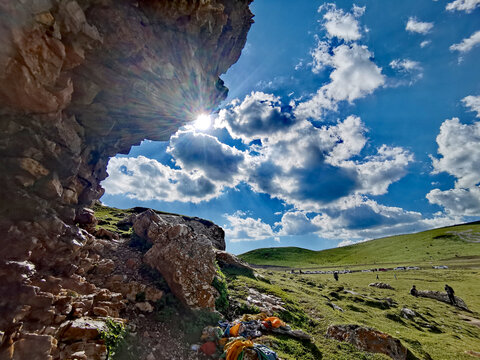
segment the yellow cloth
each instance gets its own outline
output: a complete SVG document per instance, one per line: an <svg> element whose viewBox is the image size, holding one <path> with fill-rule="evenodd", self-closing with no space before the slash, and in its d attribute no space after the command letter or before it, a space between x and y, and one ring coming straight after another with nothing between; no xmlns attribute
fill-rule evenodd
<svg viewBox="0 0 480 360"><path fill-rule="evenodd" d="M222 337L222 338L217 341L219 342L217 342L219 346L224 347L228 341L229 339L225 337Z"/></svg>
<svg viewBox="0 0 480 360"><path fill-rule="evenodd" d="M267 316L265 313L262 312L258 314L245 314L241 317L240 321L245 321L258 320L263 320L268 317Z"/></svg>
<svg viewBox="0 0 480 360"><path fill-rule="evenodd" d="M243 351L246 348L252 348L253 346L253 342L249 340L245 340L238 339L231 341L225 345L224 350L225 352L226 350L226 360L237 360L239 356Z"/></svg>

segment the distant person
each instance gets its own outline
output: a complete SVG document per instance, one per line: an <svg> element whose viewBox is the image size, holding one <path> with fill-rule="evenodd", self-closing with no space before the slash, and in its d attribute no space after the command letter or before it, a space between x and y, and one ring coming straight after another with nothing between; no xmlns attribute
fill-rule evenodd
<svg viewBox="0 0 480 360"><path fill-rule="evenodd" d="M416 297L418 296L418 292L415 285L413 285L410 291L410 294Z"/></svg>
<svg viewBox="0 0 480 360"><path fill-rule="evenodd" d="M336 272L335 271L333 275L335 280L338 281L339 279L338 273Z"/></svg>
<svg viewBox="0 0 480 360"><path fill-rule="evenodd" d="M397 277L395 273L394 272L394 277L396 281L397 279Z"/></svg>
<svg viewBox="0 0 480 360"><path fill-rule="evenodd" d="M454 294L454 292L453 288L446 284L445 286L445 290L449 299L451 304L457 306Z"/></svg>
<svg viewBox="0 0 480 360"><path fill-rule="evenodd" d="M379 279L379 277L377 273L376 278L378 281Z"/></svg>

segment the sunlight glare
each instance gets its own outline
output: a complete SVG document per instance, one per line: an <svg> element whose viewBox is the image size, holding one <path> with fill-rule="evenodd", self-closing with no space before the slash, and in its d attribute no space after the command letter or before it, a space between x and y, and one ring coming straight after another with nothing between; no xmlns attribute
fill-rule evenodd
<svg viewBox="0 0 480 360"><path fill-rule="evenodd" d="M200 130L204 130L208 129L211 125L212 120L211 119L210 115L206 114L200 114L194 122L194 124L193 124L195 128Z"/></svg>

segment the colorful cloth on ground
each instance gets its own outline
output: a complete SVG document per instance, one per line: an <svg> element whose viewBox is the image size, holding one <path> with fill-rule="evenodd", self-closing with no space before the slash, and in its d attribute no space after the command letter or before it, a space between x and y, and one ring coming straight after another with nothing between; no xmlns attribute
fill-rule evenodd
<svg viewBox="0 0 480 360"><path fill-rule="evenodd" d="M258 314L244 314L240 319L240 321L244 322L248 321L257 320L263 320L268 317L265 313L262 312Z"/></svg>
<svg viewBox="0 0 480 360"><path fill-rule="evenodd" d="M229 342L225 345L224 350L226 353L226 360L239 360L243 359L243 350L246 348L253 348L254 345L252 341L248 340L246 340L243 338L238 338Z"/></svg>
<svg viewBox="0 0 480 360"><path fill-rule="evenodd" d="M239 336L242 324L240 323L236 323L238 324L233 325L230 327L230 331L229 335L235 337Z"/></svg>
<svg viewBox="0 0 480 360"><path fill-rule="evenodd" d="M208 326L202 330L201 340L204 341L215 341L219 339L223 336L224 332L223 331L220 327Z"/></svg>
<svg viewBox="0 0 480 360"><path fill-rule="evenodd" d="M215 343L210 341L205 343L200 347L200 351L209 356L210 356L216 353L217 347Z"/></svg>
<svg viewBox="0 0 480 360"><path fill-rule="evenodd" d="M278 358L275 352L266 346L262 344L254 344L254 347L253 347L256 352L259 359L260 360L277 360Z"/></svg>
<svg viewBox="0 0 480 360"><path fill-rule="evenodd" d="M279 318L277 317L268 317L263 320L263 321L269 323L271 323L271 327L275 328L279 328L279 327L287 325Z"/></svg>

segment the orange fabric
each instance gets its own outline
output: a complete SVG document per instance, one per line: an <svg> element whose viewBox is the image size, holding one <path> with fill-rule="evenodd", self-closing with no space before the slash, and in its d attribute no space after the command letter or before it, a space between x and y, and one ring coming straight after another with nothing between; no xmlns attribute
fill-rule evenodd
<svg viewBox="0 0 480 360"><path fill-rule="evenodd" d="M282 320L277 317L269 317L264 319L265 322L270 322L273 328L278 328L286 325Z"/></svg>
<svg viewBox="0 0 480 360"><path fill-rule="evenodd" d="M237 337L239 333L239 329L241 325L241 323L239 323L235 325L230 328L230 336L233 337Z"/></svg>

